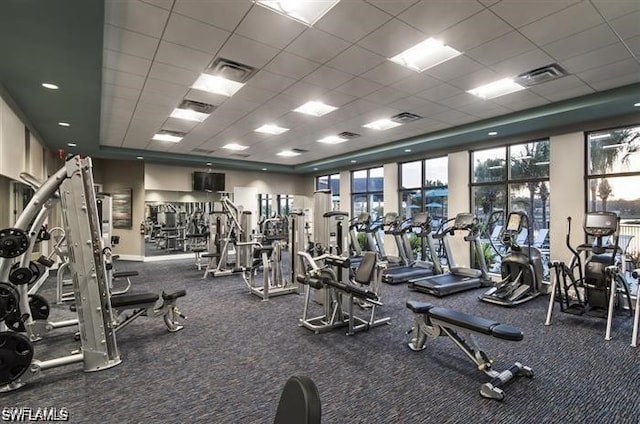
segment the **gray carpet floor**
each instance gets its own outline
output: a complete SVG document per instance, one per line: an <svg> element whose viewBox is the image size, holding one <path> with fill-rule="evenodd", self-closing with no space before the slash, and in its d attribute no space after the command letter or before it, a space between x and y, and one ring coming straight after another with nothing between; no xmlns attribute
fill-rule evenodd
<svg viewBox="0 0 640 424"><path fill-rule="evenodd" d="M187 289L187 296L179 300L180 309L188 318L182 331L170 334L160 319L141 317L117 335L122 364L107 370L85 374L80 363L43 372L18 391L0 394L0 411L2 407L67 408L72 423L272 423L284 382L293 374L309 375L317 384L322 402L323 423L640 423L640 349L630 348L631 319L620 316L614 323L612 341L603 340L605 321L556 313L552 327L543 326L548 297L543 296L511 310L477 301L482 289L440 299L409 291L405 285L382 287L383 306L377 316L391 316L391 324L347 337L343 328L319 335L297 325L302 312L303 296L287 295L264 302L248 293L240 275L205 280L189 259L147 263L119 262L118 270L138 269L131 292ZM505 369L518 360L534 369L535 379L518 379L505 386L506 398L501 402L484 399L479 394L480 385L488 380L445 336L429 342L426 351L412 352L406 346L413 316L405 306L406 299L419 299L518 326L526 333L522 342L509 342L479 335L478 342L495 360L495 369ZM73 338L74 328L54 330L35 345L36 359L47 359L66 354L78 346ZM52 320L69 317L68 307L52 305ZM40 293L53 300L53 278L49 279Z"/></svg>

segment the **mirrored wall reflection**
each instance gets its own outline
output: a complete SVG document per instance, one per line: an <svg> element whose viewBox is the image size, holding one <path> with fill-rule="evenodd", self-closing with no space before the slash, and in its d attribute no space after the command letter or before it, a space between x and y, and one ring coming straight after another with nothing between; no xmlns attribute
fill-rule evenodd
<svg viewBox="0 0 640 424"><path fill-rule="evenodd" d="M159 191L147 190L145 194L145 221L141 224L144 229L145 249L145 256L149 257L189 253L198 248L206 247L208 232L208 215L215 209L220 211L220 205L215 205L220 199L221 193L183 192Z"/></svg>

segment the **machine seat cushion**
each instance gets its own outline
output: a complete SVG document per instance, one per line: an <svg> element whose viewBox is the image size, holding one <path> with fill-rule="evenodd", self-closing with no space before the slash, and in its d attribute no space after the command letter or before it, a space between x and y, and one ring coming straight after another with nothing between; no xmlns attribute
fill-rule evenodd
<svg viewBox="0 0 640 424"><path fill-rule="evenodd" d="M119 278L130 277L139 275L138 271L116 271L118 272L113 272L112 275L113 278Z"/></svg>
<svg viewBox="0 0 640 424"><path fill-rule="evenodd" d="M366 299L378 300L378 296L372 291L365 288L360 287L352 285L347 285L346 290L347 293L350 293L357 297L361 298Z"/></svg>
<svg viewBox="0 0 640 424"><path fill-rule="evenodd" d="M163 291L162 294L162 298L167 301L174 300L180 297L182 297L186 295L186 291L185 289L181 289L173 292L167 293Z"/></svg>
<svg viewBox="0 0 640 424"><path fill-rule="evenodd" d="M492 335L492 330L500 324L493 320L489 320L484 318L478 317L451 309L438 307L435 307L429 310L429 317L455 326L487 335Z"/></svg>
<svg viewBox="0 0 640 424"><path fill-rule="evenodd" d="M500 324L493 328L492 333L493 336L500 339L512 341L521 341L524 337L522 330L513 326L506 324Z"/></svg>
<svg viewBox="0 0 640 424"><path fill-rule="evenodd" d="M273 246L267 245L265 246L259 247L255 247L254 250L254 256L257 255L256 257L257 257L261 256L263 252L267 253L268 257L273 251Z"/></svg>
<svg viewBox="0 0 640 424"><path fill-rule="evenodd" d="M135 307L152 304L155 304L159 297L159 295L155 293L143 293L141 294L125 294L113 296L111 298L111 304L113 308L128 308Z"/></svg>
<svg viewBox="0 0 640 424"><path fill-rule="evenodd" d="M405 305L415 313L425 313L432 309L434 306L430 303L413 300L408 300Z"/></svg>
<svg viewBox="0 0 640 424"><path fill-rule="evenodd" d="M200 255L203 258L219 258L220 256L220 254L218 253L204 253Z"/></svg>

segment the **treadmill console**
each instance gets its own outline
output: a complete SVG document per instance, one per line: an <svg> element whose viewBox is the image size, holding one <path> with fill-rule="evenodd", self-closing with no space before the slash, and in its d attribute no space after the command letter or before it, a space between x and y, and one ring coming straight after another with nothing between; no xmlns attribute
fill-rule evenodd
<svg viewBox="0 0 640 424"><path fill-rule="evenodd" d="M429 222L429 217L428 213L424 212L417 212L413 217L413 226L423 226Z"/></svg>
<svg viewBox="0 0 640 424"><path fill-rule="evenodd" d="M477 221L475 215L468 213L460 213L456 215L454 225L455 229L467 229L472 227L476 225Z"/></svg>
<svg viewBox="0 0 640 424"><path fill-rule="evenodd" d="M522 225L522 215L519 213L515 212L511 212L508 217L507 224L505 231L516 233L519 233L521 229Z"/></svg>
<svg viewBox="0 0 640 424"><path fill-rule="evenodd" d="M603 211L599 211L597 212L590 212L586 214L583 227L586 234L595 237L604 237L612 235L617 231L618 225L618 217L616 213Z"/></svg>

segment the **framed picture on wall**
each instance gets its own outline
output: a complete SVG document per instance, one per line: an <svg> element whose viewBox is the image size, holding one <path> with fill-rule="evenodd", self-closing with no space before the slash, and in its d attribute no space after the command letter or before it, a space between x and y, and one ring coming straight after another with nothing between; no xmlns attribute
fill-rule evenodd
<svg viewBox="0 0 640 424"><path fill-rule="evenodd" d="M120 189L112 191L112 206L113 228L132 228L132 188L127 188L125 189Z"/></svg>

